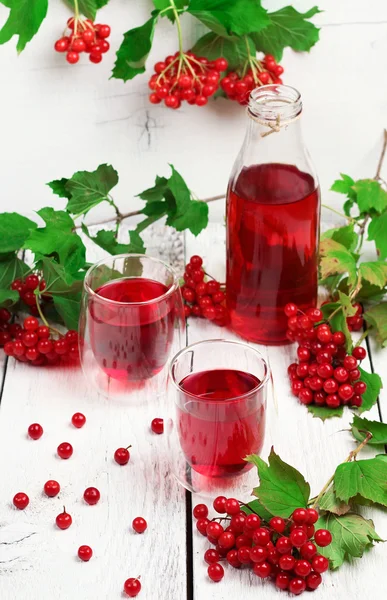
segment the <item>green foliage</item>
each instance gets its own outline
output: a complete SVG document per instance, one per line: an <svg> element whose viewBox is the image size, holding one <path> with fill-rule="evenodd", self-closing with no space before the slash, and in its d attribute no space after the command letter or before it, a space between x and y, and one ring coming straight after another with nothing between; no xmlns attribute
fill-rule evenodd
<svg viewBox="0 0 387 600"><path fill-rule="evenodd" d="M351 431L356 440L362 442L366 438L367 432L371 433L372 437L368 441L368 445L387 445L387 424L383 423L379 421L371 421L364 418L354 415L353 420L351 427Z"/></svg>
<svg viewBox="0 0 387 600"><path fill-rule="evenodd" d="M191 0L187 11L194 16L215 33L222 36L233 35L241 36L245 34L262 30L270 24L267 12L261 5L260 0L227 0Z"/></svg>
<svg viewBox="0 0 387 600"><path fill-rule="evenodd" d="M98 9L106 5L110 0L78 0L78 5L80 13L89 19L93 21L95 20ZM75 0L65 0L74 10L75 7Z"/></svg>
<svg viewBox="0 0 387 600"><path fill-rule="evenodd" d="M223 57L228 61L229 69L232 70L237 69L240 65L245 63L248 58L248 48L251 55L255 55L255 48L253 40L247 36L243 38L234 36L230 37L223 37L212 32L206 34L197 41L191 50L198 55L204 56L210 60L214 60L219 57Z"/></svg>
<svg viewBox="0 0 387 600"><path fill-rule="evenodd" d="M332 408L325 406L320 406L312 404L308 406L308 412L311 413L314 418L318 418L324 421L328 418L335 417L342 417L343 413L343 407L341 406L337 408Z"/></svg>
<svg viewBox="0 0 387 600"><path fill-rule="evenodd" d="M352 462L343 463L337 467L334 477L335 492L338 499L346 502L358 496L362 498L387 507L387 462L378 458L380 457L375 457L367 460L356 460Z"/></svg>
<svg viewBox="0 0 387 600"><path fill-rule="evenodd" d="M0 31L0 45L8 42L14 35L18 35L17 50L19 53L24 49L26 45L38 31L42 22L46 16L48 7L48 0L0 0L6 7L10 8L10 12L7 20Z"/></svg>
<svg viewBox="0 0 387 600"><path fill-rule="evenodd" d="M363 368L359 367L361 375L361 380L365 382L367 386L367 390L362 396L362 406L357 410L360 414L367 411L371 409L372 407L377 401L380 391L383 386L381 378L378 374L374 373L370 373L366 372Z"/></svg>
<svg viewBox="0 0 387 600"><path fill-rule="evenodd" d="M124 39L117 53L117 58L112 73L112 77L126 81L132 79L137 75L145 72L145 64L151 49L153 40L155 26L157 21L158 11L155 11L155 14L143 25L130 30L124 34Z"/></svg>
<svg viewBox="0 0 387 600"><path fill-rule="evenodd" d="M22 247L25 241L28 237L31 231L37 227L36 223L25 217L16 213L2 213L0 216L0 253L6 253L18 250Z"/></svg>

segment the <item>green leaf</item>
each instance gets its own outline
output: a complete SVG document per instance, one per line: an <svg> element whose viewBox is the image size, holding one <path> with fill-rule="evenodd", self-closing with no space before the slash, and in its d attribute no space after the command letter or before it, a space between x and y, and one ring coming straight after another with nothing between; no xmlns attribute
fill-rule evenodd
<svg viewBox="0 0 387 600"><path fill-rule="evenodd" d="M144 191L136 196L139 197L147 202L156 202L160 201L164 199L165 192L168 188L168 180L164 177L156 176L155 186Z"/></svg>
<svg viewBox="0 0 387 600"><path fill-rule="evenodd" d="M361 418L354 414L353 421L351 427L351 431L356 440L360 442L364 440L366 436L366 432L372 433L372 437L368 441L367 445L381 445L387 444L387 424L383 423L379 421L371 421L364 418Z"/></svg>
<svg viewBox="0 0 387 600"><path fill-rule="evenodd" d="M224 57L228 62L228 66L230 70L235 70L243 66L248 58L248 54L246 44L247 40L251 55L255 56L256 50L253 42L250 37L244 36L244 38L234 37L226 38L211 32L206 34L197 41L192 50L196 55L203 56L210 60L214 60L219 57Z"/></svg>
<svg viewBox="0 0 387 600"><path fill-rule="evenodd" d="M277 11L268 14L270 21L267 27L252 36L255 42L257 50L269 54L273 54L276 60L281 60L284 48L289 47L297 51L308 51L315 45L319 38L319 30L314 24L307 21L320 11L316 6L305 13L300 13L291 6L287 6Z"/></svg>
<svg viewBox="0 0 387 600"><path fill-rule="evenodd" d="M342 179L336 180L333 184L330 189L333 191L349 196L350 199L355 200L356 195L353 189L355 182L351 177L345 174L340 173Z"/></svg>
<svg viewBox="0 0 387 600"><path fill-rule="evenodd" d="M340 515L346 514L351 509L350 505L338 499L333 486L332 485L322 497L319 503L319 509L322 510Z"/></svg>
<svg viewBox="0 0 387 600"><path fill-rule="evenodd" d="M56 262L53 258L44 257L39 260L38 265L42 271L46 284L45 294L49 294L53 296L66 296L73 297L82 290L82 280L84 277L85 273L79 273L73 275L66 271L64 267Z"/></svg>
<svg viewBox="0 0 387 600"><path fill-rule="evenodd" d="M367 310L363 315L367 323L375 329L376 338L383 348L387 345L387 302L382 302L367 309Z"/></svg>
<svg viewBox="0 0 387 600"><path fill-rule="evenodd" d="M340 464L335 471L334 480L336 495L339 499L346 502L358 495L375 503L387 506L387 464L376 457L371 459L359 460Z"/></svg>
<svg viewBox="0 0 387 600"><path fill-rule="evenodd" d="M373 209L380 213L384 211L387 207L387 192L381 187L380 183L372 179L357 180L353 186L353 188L357 197L357 203L361 213L368 213Z"/></svg>
<svg viewBox="0 0 387 600"><path fill-rule="evenodd" d="M50 207L46 207L37 212L46 223L46 227L36 229L31 232L23 247L39 255L53 255L58 257L60 263L64 266L66 270L72 273L76 272L85 265L86 249L79 235L73 231L74 223L69 214L64 211L56 211Z"/></svg>
<svg viewBox="0 0 387 600"><path fill-rule="evenodd" d="M246 514L250 514L254 513L259 515L264 521L269 521L274 515L265 508L258 499L257 499L250 502L246 505L241 506L241 510Z"/></svg>
<svg viewBox="0 0 387 600"><path fill-rule="evenodd" d="M16 291L8 289L0 289L0 307L8 307L18 302L19 298L19 294Z"/></svg>
<svg viewBox="0 0 387 600"><path fill-rule="evenodd" d="M172 6L170 0L153 0L153 4L158 11L162 11L169 8L171 10L167 10L162 14L160 14L160 17L167 17L173 24L175 21L175 15L172 10ZM176 9L180 10L184 8L189 2L189 0L174 0L174 5Z"/></svg>
<svg viewBox="0 0 387 600"><path fill-rule="evenodd" d="M188 12L205 24L209 29L222 36L234 34L240 36L254 32L260 31L270 24L267 12L261 5L260 0L234 0L231 2L228 0L191 0L189 5Z"/></svg>
<svg viewBox="0 0 387 600"><path fill-rule="evenodd" d="M380 216L375 216L371 221L368 228L368 240L374 241L379 254L379 258L383 259L387 259L387 237L386 233L387 229L387 212L386 212Z"/></svg>
<svg viewBox="0 0 387 600"><path fill-rule="evenodd" d="M351 300L349 296L343 292L339 290L338 292L339 304L342 306L345 317L349 317L355 315L357 311L357 308L353 306Z"/></svg>
<svg viewBox="0 0 387 600"><path fill-rule="evenodd" d="M322 311L325 319L328 319L333 331L342 331L346 338L346 348L349 352L352 348L352 337L347 324L344 308L341 302L331 302L321 306ZM337 310L341 308L343 310ZM331 415L335 417L335 414ZM335 410L340 410L338 409L332 409Z"/></svg>
<svg viewBox="0 0 387 600"><path fill-rule="evenodd" d="M340 516L331 513L327 513L320 517L316 525L316 529L328 529L332 535L332 543L328 546L324 548L319 548L319 553L325 556L330 560L331 568L336 569L340 567L345 560L349 560L354 557L361 558L366 550L373 546L373 542L379 542L383 541L376 532L372 520L366 520L361 515L350 513Z"/></svg>
<svg viewBox="0 0 387 600"><path fill-rule="evenodd" d="M145 64L151 49L153 40L154 30L157 20L158 12L156 11L155 15L143 25L128 31L124 35L124 39L116 55L117 57L112 73L112 77L126 81L131 79L141 73L145 72Z"/></svg>
<svg viewBox="0 0 387 600"><path fill-rule="evenodd" d="M335 228L325 231L321 236L321 240L328 239L332 239L336 242L342 245L350 251L354 251L357 245L358 236L354 230L354 224L349 224L349 225L337 228Z"/></svg>
<svg viewBox="0 0 387 600"><path fill-rule="evenodd" d="M126 244L117 242L114 231L110 230L99 230L95 237L91 236L86 226L82 223L82 230L92 241L112 255L116 255L132 253L144 253L145 249L143 241L138 232L134 231L129 231L130 243Z"/></svg>
<svg viewBox="0 0 387 600"><path fill-rule="evenodd" d="M362 279L368 281L372 285L382 288L387 284L387 264L379 261L375 261L373 262L364 262L359 265L360 272Z"/></svg>
<svg viewBox="0 0 387 600"><path fill-rule="evenodd" d="M318 418L324 421L328 418L335 417L341 417L343 414L343 407L331 408L326 406L308 405L308 412L311 413L314 418Z"/></svg>
<svg viewBox="0 0 387 600"><path fill-rule="evenodd" d="M173 165L170 166L172 170L172 174L168 181L168 186L174 197L175 198L177 214L184 212L188 207L191 201L191 195L190 191L181 175L176 171Z"/></svg>
<svg viewBox="0 0 387 600"><path fill-rule="evenodd" d="M282 461L272 448L269 458L269 465L258 456L254 455L246 456L246 460L256 465L258 469L258 473L260 480L260 486L254 489L253 494L257 496L264 508L274 515L285 517L289 517L296 507L306 507L309 499L310 491L310 487L300 472L293 467Z"/></svg>
<svg viewBox="0 0 387 600"><path fill-rule="evenodd" d="M18 35L17 50L19 53L24 49L26 45L38 31L42 22L46 16L48 5L48 0L10 0L6 2L1 0L4 5L11 9L7 20L0 31L0 45L8 42L14 35Z"/></svg>
<svg viewBox="0 0 387 600"><path fill-rule="evenodd" d="M66 185L69 180L67 178L63 178L58 180L54 180L46 184L52 189L53 193L54 193L60 197L70 199L71 197L71 193L66 189Z"/></svg>
<svg viewBox="0 0 387 600"><path fill-rule="evenodd" d="M346 247L332 239L327 238L322 240L320 244L320 266L321 276L323 279L331 275L338 274L348 274L349 284L352 285L356 283L357 272L356 261L353 254L348 251Z"/></svg>
<svg viewBox="0 0 387 600"><path fill-rule="evenodd" d="M369 373L367 372L359 366L359 368L361 375L361 380L365 382L367 386L366 392L362 396L362 406L358 409L358 413L360 414L367 411L371 409L376 402L379 395L380 391L383 386L382 381L379 375L375 373Z"/></svg>
<svg viewBox="0 0 387 600"><path fill-rule="evenodd" d="M90 20L94 21L96 17L97 10L106 4L110 0L78 0L78 5L80 13L87 17ZM75 0L65 0L74 10L75 6Z"/></svg>
<svg viewBox="0 0 387 600"><path fill-rule="evenodd" d="M114 186L118 184L118 175L116 170L111 165L101 164L94 172L80 171L74 174L65 184L65 188L71 196L67 204L66 209L70 213L78 216L87 214L89 210L104 201L109 201L109 193Z"/></svg>
<svg viewBox="0 0 387 600"><path fill-rule="evenodd" d="M5 289L9 288L11 284L14 280L19 278L23 278L24 274L29 270L28 266L14 254L6 260L0 262L0 288Z"/></svg>
<svg viewBox="0 0 387 600"><path fill-rule="evenodd" d="M81 294L77 295L76 297L55 295L54 294L53 299L54 305L57 311L63 320L64 323L68 329L78 330L78 324L80 311L81 299Z"/></svg>
<svg viewBox="0 0 387 600"><path fill-rule="evenodd" d="M208 221L208 204L202 201L191 200L189 206L185 213L183 214L168 218L167 223L168 225L172 225L177 231L181 231L188 229L196 236L204 229L207 227Z"/></svg>
<svg viewBox="0 0 387 600"><path fill-rule="evenodd" d="M0 252L3 253L10 252L21 249L25 241L28 237L31 231L37 227L37 224L29 219L17 213L0 213Z"/></svg>

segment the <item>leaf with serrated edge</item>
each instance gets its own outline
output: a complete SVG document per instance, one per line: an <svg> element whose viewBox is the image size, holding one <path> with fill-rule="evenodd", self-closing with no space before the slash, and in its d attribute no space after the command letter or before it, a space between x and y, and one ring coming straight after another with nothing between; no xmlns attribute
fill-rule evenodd
<svg viewBox="0 0 387 600"><path fill-rule="evenodd" d="M273 514L284 517L289 517L296 508L301 507L306 507L309 499L310 491L310 487L300 472L293 467L282 461L272 448L269 457L269 464L266 464L259 456L253 455L246 457L247 461L257 465L260 482L259 487L255 488L253 493L267 510Z"/></svg>
<svg viewBox="0 0 387 600"><path fill-rule="evenodd" d="M358 206L361 213L368 213L373 209L380 213L384 212L387 207L387 193L381 186L381 184L373 179L357 180L353 186L352 186L356 193Z"/></svg>
<svg viewBox="0 0 387 600"><path fill-rule="evenodd" d="M89 19L93 21L95 20L96 14L99 7L100 9L100 1L96 0L78 0L77 3L80 13L87 17ZM75 0L65 0L74 10L75 6Z"/></svg>
<svg viewBox="0 0 387 600"><path fill-rule="evenodd" d="M338 499L335 493L334 487L332 485L322 497L319 503L319 510L323 510L329 512L339 515L343 515L350 511L351 508L350 505Z"/></svg>
<svg viewBox="0 0 387 600"><path fill-rule="evenodd" d="M371 459L361 460L340 464L335 471L334 482L336 494L339 499L346 502L358 495L375 503L387 506L387 464L381 464L376 457Z"/></svg>
<svg viewBox="0 0 387 600"><path fill-rule="evenodd" d="M383 347L387 345L387 302L382 302L367 309L363 316L368 324L374 328L377 340L381 345Z"/></svg>
<svg viewBox="0 0 387 600"><path fill-rule="evenodd" d="M14 35L18 35L17 50L19 53L24 49L26 45L34 36L38 31L47 13L48 4L48 0L15 0L8 5L9 3L1 2L10 8L10 12L7 20L0 31L0 45L8 42Z"/></svg>
<svg viewBox="0 0 387 600"><path fill-rule="evenodd" d="M4 253L16 251L22 248L31 231L37 228L37 224L31 220L17 213L6 213L0 213L0 253Z"/></svg>
<svg viewBox="0 0 387 600"><path fill-rule="evenodd" d="M387 264L378 260L373 262L364 262L359 265L360 272L362 279L367 281L371 284L376 286L382 289L387 283Z"/></svg>
<svg viewBox="0 0 387 600"><path fill-rule="evenodd" d="M260 4L257 0L234 0L231 2L228 0L191 0L188 8L188 12L201 21L210 29L216 33L223 36L234 34L240 36L253 32L262 30L270 24L267 12Z"/></svg>
<svg viewBox="0 0 387 600"><path fill-rule="evenodd" d="M332 535L332 543L328 546L324 548L319 548L319 553L328 558L332 569L337 569L343 564L344 560L349 560L353 557L359 558L363 556L364 551L373 546L373 542L379 542L383 541L376 532L372 520L366 520L361 515L350 513L340 516L330 513L326 513L320 517L315 526L316 529L328 529Z"/></svg>
<svg viewBox="0 0 387 600"><path fill-rule="evenodd" d="M379 375L375 373L369 373L367 372L359 366L359 368L361 375L361 380L365 382L367 386L367 388L364 394L362 394L362 405L358 409L358 413L360 414L367 411L371 409L376 402L380 392L380 390L383 386L382 381Z"/></svg>
<svg viewBox="0 0 387 600"><path fill-rule="evenodd" d="M112 73L112 77L126 81L132 79L137 75L145 72L145 64L151 49L153 40L154 30L157 20L157 10L156 14L143 25L130 30L124 34L124 39L116 54L117 58Z"/></svg>
<svg viewBox="0 0 387 600"><path fill-rule="evenodd" d="M291 6L287 6L277 11L269 14L270 24L261 31L252 35L256 45L257 50L269 54L273 54L276 60L281 60L284 48L289 47L297 51L309 51L315 45L319 38L319 30L312 22L311 24L308 20L321 11L316 7L314 7L304 14L297 11Z"/></svg>
<svg viewBox="0 0 387 600"><path fill-rule="evenodd" d="M387 259L387 234L386 236L387 229L387 211L380 216L375 216L371 221L368 228L368 240L376 242L374 243L379 253L379 259Z"/></svg>
<svg viewBox="0 0 387 600"><path fill-rule="evenodd" d="M356 268L356 261L353 255L343 245L336 242L332 239L328 238L321 241L320 246L320 263L321 277L324 278L339 273L343 274L348 273L349 283L354 284L356 280L357 271Z"/></svg>
<svg viewBox="0 0 387 600"><path fill-rule="evenodd" d="M341 417L343 414L343 407L333 408L326 406L318 406L312 404L308 406L308 412L311 413L314 418L318 418L324 421L328 418L335 417Z"/></svg>
<svg viewBox="0 0 387 600"><path fill-rule="evenodd" d="M357 244L358 238L357 234L354 230L354 225L350 224L342 227L330 229L321 234L321 240L328 239L326 238L332 239L338 243L342 245L351 251L355 250Z"/></svg>
<svg viewBox="0 0 387 600"><path fill-rule="evenodd" d="M373 436L368 440L367 445L383 445L387 444L387 424L377 421L373 421L354 415L352 424L351 425L351 431L356 440L360 442L364 440L368 431Z"/></svg>
<svg viewBox="0 0 387 600"><path fill-rule="evenodd" d="M192 49L195 54L199 56L203 56L210 60L214 60L219 57L223 57L227 60L229 70L235 70L243 65L248 58L247 43L250 50L250 55L255 55L255 47L253 41L247 36L241 37L227 37L219 36L212 32L206 34L197 41Z"/></svg>
<svg viewBox="0 0 387 600"><path fill-rule="evenodd" d="M351 177L345 174L341 173L341 179L334 182L330 189L335 192L344 194L350 196L353 200L355 197L355 193L352 187L355 182Z"/></svg>
<svg viewBox="0 0 387 600"><path fill-rule="evenodd" d="M100 164L95 171L80 171L75 173L67 182L65 186L67 191L72 195L67 204L66 210L72 214L77 216L86 215L89 210L104 201L109 201L109 192L118 184L118 176L117 172L111 165L105 164Z"/></svg>

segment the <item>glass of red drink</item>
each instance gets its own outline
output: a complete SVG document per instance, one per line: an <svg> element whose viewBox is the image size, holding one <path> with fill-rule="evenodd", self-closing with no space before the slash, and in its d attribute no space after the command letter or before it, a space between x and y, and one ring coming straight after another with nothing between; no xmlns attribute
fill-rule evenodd
<svg viewBox="0 0 387 600"><path fill-rule="evenodd" d="M269 378L269 369L261 354L253 347L243 343L218 339L197 342L179 352L171 361L169 376L171 392L174 396L173 413L167 428L170 459L173 473L181 484L191 491L207 495L218 494L222 489L229 492L236 477L240 486L240 477L249 471L252 465L244 460L246 456L260 453L264 441L267 385Z"/></svg>
<svg viewBox="0 0 387 600"><path fill-rule="evenodd" d="M173 269L160 260L142 254L132 254L109 257L97 263L90 268L85 277L80 322L80 349L82 366L88 380L92 381L103 394L111 395L142 387L146 381L162 373L170 356L182 347L185 325L182 300L178 278Z"/></svg>

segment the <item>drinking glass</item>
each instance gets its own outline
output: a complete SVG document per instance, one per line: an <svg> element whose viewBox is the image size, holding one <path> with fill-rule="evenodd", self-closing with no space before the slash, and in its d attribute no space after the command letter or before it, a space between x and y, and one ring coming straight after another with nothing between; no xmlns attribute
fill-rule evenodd
<svg viewBox="0 0 387 600"><path fill-rule="evenodd" d="M102 260L91 267L85 276L80 321L80 350L82 366L87 379L105 395L123 394L129 391L143 387L148 380L157 378L166 371L165 367L170 356L182 347L185 329L183 305L178 278L173 269L160 260L141 254L116 255Z"/></svg>
<svg viewBox="0 0 387 600"><path fill-rule="evenodd" d="M253 347L243 343L219 339L214 339L195 343L182 350L172 359L169 370L169 382L171 417L167 422L168 452L172 472L181 484L190 491L210 496L228 492L235 483L243 487L243 478L253 466L244 460L247 455L260 453L264 441L267 385L269 378L269 368L261 354Z"/></svg>

